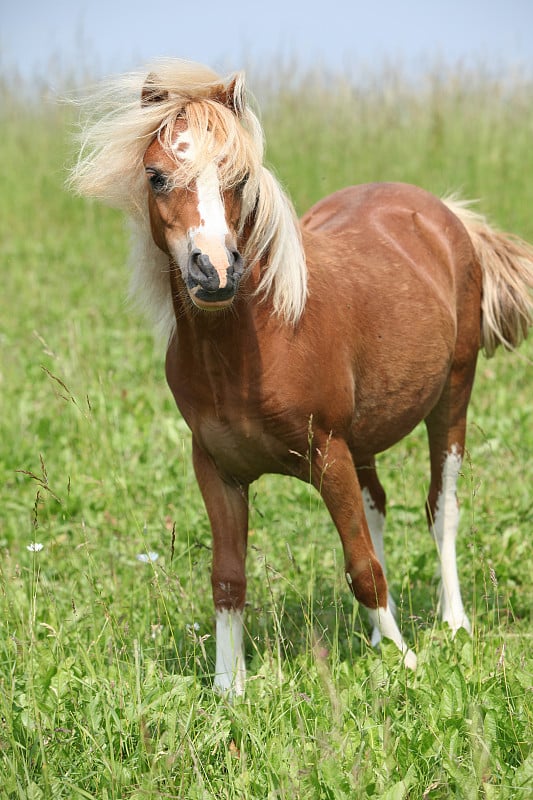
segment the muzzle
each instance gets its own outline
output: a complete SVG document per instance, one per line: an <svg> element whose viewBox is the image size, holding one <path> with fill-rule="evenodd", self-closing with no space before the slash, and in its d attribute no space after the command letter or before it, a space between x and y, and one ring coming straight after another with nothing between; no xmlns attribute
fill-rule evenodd
<svg viewBox="0 0 533 800"><path fill-rule="evenodd" d="M208 255L197 248L193 248L190 253L188 259L186 284L194 302L198 301L202 308L211 304L215 307L221 303L228 304L236 294L244 269L244 264L241 254L236 250L226 250L228 265L225 269L215 268Z"/></svg>

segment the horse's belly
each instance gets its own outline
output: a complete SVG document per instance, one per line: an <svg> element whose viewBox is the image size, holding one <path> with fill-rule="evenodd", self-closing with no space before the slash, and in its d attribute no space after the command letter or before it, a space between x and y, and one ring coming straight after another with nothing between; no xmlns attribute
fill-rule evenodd
<svg viewBox="0 0 533 800"><path fill-rule="evenodd" d="M432 411L442 394L449 368L449 359L442 359L440 368L420 372L410 380L394 382L394 387L374 384L380 380L375 378L370 387L360 386L360 394L356 399L350 434L350 446L356 460L361 463L373 455L385 451L405 437Z"/></svg>

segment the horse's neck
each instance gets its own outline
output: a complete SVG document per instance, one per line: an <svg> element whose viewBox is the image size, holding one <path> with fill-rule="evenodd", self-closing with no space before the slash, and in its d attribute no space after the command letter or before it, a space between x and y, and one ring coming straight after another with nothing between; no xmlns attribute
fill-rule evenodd
<svg viewBox="0 0 533 800"><path fill-rule="evenodd" d="M173 290L174 307L176 319L176 334L173 346L201 369L204 364L206 354L215 350L228 362L237 362L248 352L254 349L254 344L257 340L258 329L262 329L272 312L269 302L260 303L253 296L253 288L248 280L239 289L237 296L229 309L220 311L204 311L194 307L189 297L182 291Z"/></svg>

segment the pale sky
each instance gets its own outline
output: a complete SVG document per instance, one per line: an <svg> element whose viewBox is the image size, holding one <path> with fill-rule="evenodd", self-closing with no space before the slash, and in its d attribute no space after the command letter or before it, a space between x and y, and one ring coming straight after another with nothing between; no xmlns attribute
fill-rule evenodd
<svg viewBox="0 0 533 800"><path fill-rule="evenodd" d="M50 65L79 74L89 71L94 77L139 67L158 56L175 56L196 60L225 72L252 66L270 74L280 61L294 59L301 67L315 66L354 73L359 68L369 69L398 62L409 71L438 63L480 65L493 70L533 70L533 0L351 0L180 0L11 0L0 0L0 69L4 74L14 67L27 76L38 75L42 79L51 73Z"/></svg>

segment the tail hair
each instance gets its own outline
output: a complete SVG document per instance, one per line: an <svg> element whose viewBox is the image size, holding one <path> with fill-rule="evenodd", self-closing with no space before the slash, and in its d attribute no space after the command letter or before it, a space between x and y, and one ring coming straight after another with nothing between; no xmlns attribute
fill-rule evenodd
<svg viewBox="0 0 533 800"><path fill-rule="evenodd" d="M466 228L481 266L483 283L481 333L481 347L488 357L492 356L499 345L512 351L527 337L529 329L533 324L533 246L516 236L498 231L489 224L483 215L473 210L469 201L463 201L451 196L442 201L458 217Z"/></svg>

